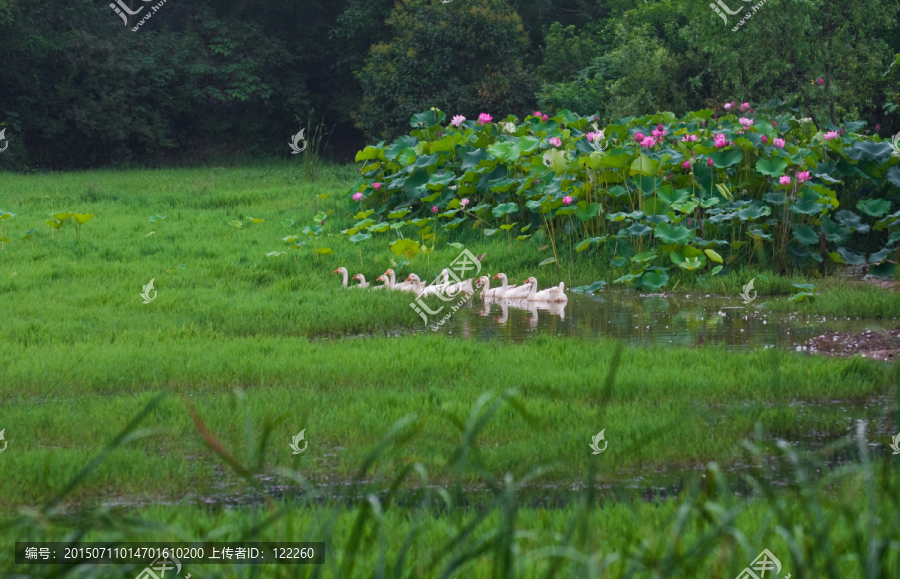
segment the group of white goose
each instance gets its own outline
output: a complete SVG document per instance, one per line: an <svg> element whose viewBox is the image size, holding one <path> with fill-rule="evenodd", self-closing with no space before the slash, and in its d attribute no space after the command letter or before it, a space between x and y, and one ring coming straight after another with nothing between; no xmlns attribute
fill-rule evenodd
<svg viewBox="0 0 900 579"><path fill-rule="evenodd" d="M340 267L333 271L342 275L344 287L366 289L385 289L412 292L418 297L441 294L453 296L461 293L474 294L477 287L481 289L482 300L522 300L555 303L565 303L569 300L565 293L564 283L539 291L537 279L533 277L528 277L522 285L510 285L505 273L499 273L490 278L485 276L456 283L450 283L450 272L447 268L441 271L442 282L427 286L415 273L409 274L405 281L397 283L394 270L389 269L375 280L382 282L382 285L374 286L368 282L362 274L354 275L352 279L358 280L360 284L348 286L348 272L346 268ZM490 288L490 279L499 279L502 285L495 288Z"/></svg>

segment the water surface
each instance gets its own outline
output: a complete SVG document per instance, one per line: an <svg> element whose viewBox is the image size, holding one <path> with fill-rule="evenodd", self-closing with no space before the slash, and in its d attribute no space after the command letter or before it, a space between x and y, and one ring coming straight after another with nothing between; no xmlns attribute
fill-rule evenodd
<svg viewBox="0 0 900 579"><path fill-rule="evenodd" d="M654 345L690 347L709 345L722 345L729 349L746 350L776 347L797 349L810 339L828 332L884 331L896 325L896 321L828 317L795 313L774 313L755 304L745 305L738 299L702 294L668 296L639 294L632 292L606 292L596 295L567 292L570 301L563 305L521 301L483 303L477 297L458 310L436 331L450 336L518 343L540 336L575 336L588 339L613 338L626 341L630 345Z"/></svg>

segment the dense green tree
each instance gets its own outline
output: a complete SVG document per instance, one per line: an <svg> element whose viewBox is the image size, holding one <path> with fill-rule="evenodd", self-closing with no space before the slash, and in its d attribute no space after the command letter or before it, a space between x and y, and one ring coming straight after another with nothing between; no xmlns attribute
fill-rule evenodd
<svg viewBox="0 0 900 579"><path fill-rule="evenodd" d="M522 63L528 40L519 17L505 0L472 0L445 4L438 0L402 0L387 21L391 38L372 47L364 69L358 75L365 95L357 118L359 126L372 136L388 138L408 130L410 117L416 113L434 107L470 118L476 117L482 111L505 117L509 113L524 114L534 100L535 83Z"/></svg>

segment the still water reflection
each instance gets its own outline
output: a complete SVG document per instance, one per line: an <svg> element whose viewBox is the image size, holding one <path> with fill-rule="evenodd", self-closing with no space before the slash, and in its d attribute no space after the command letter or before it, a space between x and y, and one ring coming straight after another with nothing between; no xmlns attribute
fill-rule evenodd
<svg viewBox="0 0 900 579"><path fill-rule="evenodd" d="M852 332L885 330L894 325L891 321L833 318L792 313L773 313L753 304L746 306L738 299L701 295L680 295L674 296L642 295L631 292L607 292L597 296L567 291L569 298L568 304L546 304L519 300L502 302L482 303L478 297L460 309L436 331L447 335L482 340L498 340L506 342L524 342L538 335L555 336L575 336L591 339L606 337L624 340L630 344L686 346L723 345L730 349L744 350L774 347L796 348L812 338L831 331Z"/></svg>

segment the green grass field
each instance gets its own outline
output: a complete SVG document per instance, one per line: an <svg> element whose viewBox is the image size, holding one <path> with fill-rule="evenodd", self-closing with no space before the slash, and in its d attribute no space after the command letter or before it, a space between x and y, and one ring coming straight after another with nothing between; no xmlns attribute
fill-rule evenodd
<svg viewBox="0 0 900 579"><path fill-rule="evenodd" d="M559 577L733 577L765 547L782 554L796 577L888 577L898 569L896 457L832 480L797 482L752 502L707 483L690 494L655 505L627 501L599 509L577 492L567 508L547 509L517 504L514 496L547 485L582 487L596 476L608 483L658 471L696 473L713 460L724 468L747 461L740 443L761 431L793 441L812 433L827 441L852 431L846 408L869 421L868 440L880 443L895 433L897 420L888 418L895 374L886 363L822 358L775 350L740 353L718 348L629 348L615 364L616 342L539 338L517 346L429 335L390 335L422 324L405 293L341 291L336 266L363 273L371 282L398 258L387 249L395 234L381 234L357 248L338 233L355 222L345 199L354 168L330 166L315 184L305 184L299 167L286 163L242 168L6 175L0 182L0 208L17 215L0 223L10 241L0 252L0 423L10 447L0 455L0 535L6 543L70 536L79 528L93 537L174 540L253 536L259 540L327 540L334 546L333 558L320 570L264 567L259 575L231 568L197 570L197 577L543 577L565 557ZM561 252L561 278L541 263L540 239L524 244L460 230L440 234L433 253L415 256L411 270L430 280L460 252L448 242L461 242L475 254L486 253L487 272L505 271L514 283L536 273L544 286L563 280L571 287L613 277L603 257ZM772 311L889 319L900 317L900 295L834 278L814 279L819 296L803 302L788 302L804 275L784 278L765 272L772 282L757 287ZM309 485L323 493L323 502L209 510L195 502L214 495L270 492L279 484L293 494ZM357 478L374 492L392 488L433 503L417 508L361 499L350 506L326 502ZM702 286L693 275L673 274L678 290L735 295L758 271L724 274ZM282 238L299 233L317 211L331 211L317 246L331 247L336 255L316 257L310 244L291 251ZM494 503L482 511L460 507L461 498L433 492L433 485L459 490L497 488L480 493ZM51 210L94 214L77 235L70 220L54 233L44 222ZM610 446L600 457L591 455L587 443L603 427ZM305 453L293 456L287 443L303 428L310 446ZM157 299L145 305L138 294L153 277ZM128 428L139 435L104 448ZM123 577L107 568L87 577ZM63 513L43 509L58 497ZM149 403L152 407L138 424L129 425ZM686 528L672 513L690 512ZM833 547L825 556L813 556L826 542ZM13 568L3 552L0 569ZM101 454L104 460L81 472Z"/></svg>

